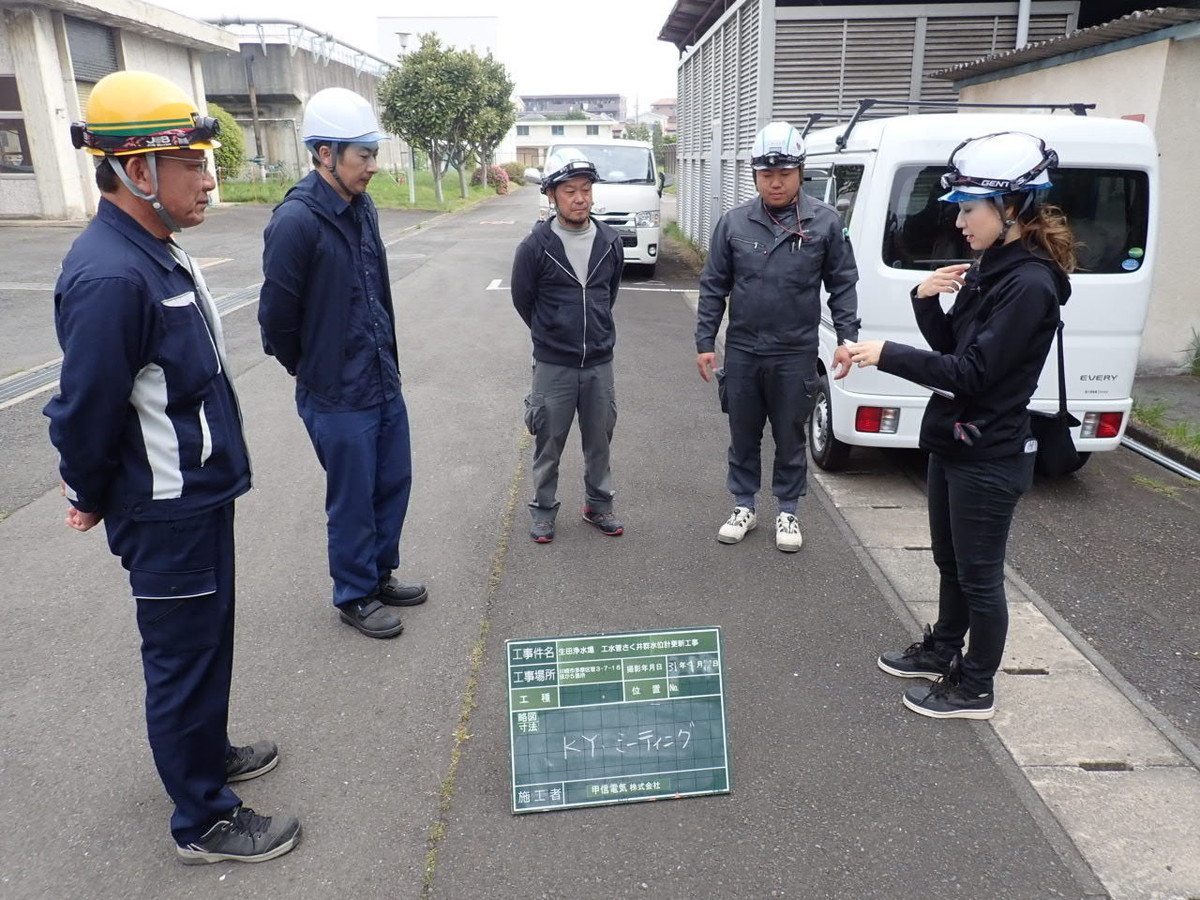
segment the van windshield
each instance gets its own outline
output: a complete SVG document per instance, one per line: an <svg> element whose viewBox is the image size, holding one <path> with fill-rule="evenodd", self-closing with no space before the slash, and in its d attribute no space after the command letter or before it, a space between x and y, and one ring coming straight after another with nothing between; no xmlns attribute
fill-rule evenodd
<svg viewBox="0 0 1200 900"><path fill-rule="evenodd" d="M551 154L565 159L578 158L588 159L596 166L600 181L606 183L655 184L655 176L652 153L648 148L633 146L624 147L617 145L564 145L554 148Z"/></svg>
<svg viewBox="0 0 1200 900"><path fill-rule="evenodd" d="M1053 187L1043 193L1042 201L1062 208L1076 239L1080 274L1118 274L1136 271L1143 265L1149 213L1148 176L1143 172L1109 169L1080 169L1062 168L1052 174ZM972 253L954 224L958 209L957 204L937 201L945 191L940 185L940 177L945 170L945 165L900 168L896 173L891 192L882 249L884 263L892 268L928 270L971 259Z"/></svg>

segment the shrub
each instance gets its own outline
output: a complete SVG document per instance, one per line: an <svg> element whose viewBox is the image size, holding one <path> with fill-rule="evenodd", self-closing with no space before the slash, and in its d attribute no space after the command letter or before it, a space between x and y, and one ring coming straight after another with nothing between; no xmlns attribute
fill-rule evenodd
<svg viewBox="0 0 1200 900"><path fill-rule="evenodd" d="M245 163L245 144L242 130L230 113L216 103L208 102L208 114L220 122L220 132L218 139L222 146L214 151L214 156L218 177L222 180L240 177Z"/></svg>
<svg viewBox="0 0 1200 900"><path fill-rule="evenodd" d="M493 186L497 194L507 194L509 187L509 176L504 168L497 166L489 166L487 171L489 184ZM483 169L481 167L476 169L471 178L471 186L480 186L483 182Z"/></svg>
<svg viewBox="0 0 1200 900"><path fill-rule="evenodd" d="M526 183L524 177L525 166L519 162L515 161L505 163L502 167L508 175L510 181L519 185L523 185Z"/></svg>

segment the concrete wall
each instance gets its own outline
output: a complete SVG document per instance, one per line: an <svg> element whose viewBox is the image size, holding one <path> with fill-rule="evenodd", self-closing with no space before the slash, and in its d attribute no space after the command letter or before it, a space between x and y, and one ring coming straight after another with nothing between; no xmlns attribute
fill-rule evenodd
<svg viewBox="0 0 1200 900"><path fill-rule="evenodd" d="M1200 292L1194 272L1193 199L1200 195L1200 171L1195 164L1200 133L1200 39L1182 40L1160 40L1105 54L960 87L963 102L1096 102L1097 108L1088 115L1115 117L1139 115L1154 130L1160 155L1160 175L1157 258L1154 263L1154 287L1139 359L1139 370L1144 373L1175 371L1185 360L1183 354L1193 328L1200 330Z"/></svg>

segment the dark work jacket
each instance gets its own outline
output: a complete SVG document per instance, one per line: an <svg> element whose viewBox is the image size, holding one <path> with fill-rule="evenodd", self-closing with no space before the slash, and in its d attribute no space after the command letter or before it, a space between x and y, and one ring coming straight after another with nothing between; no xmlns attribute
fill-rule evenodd
<svg viewBox="0 0 1200 900"><path fill-rule="evenodd" d="M55 324L63 355L58 391L43 412L50 420L50 439L60 455L60 471L71 504L79 511L151 521L188 518L223 506L250 489L251 473L238 404L226 367L219 315L196 265L175 258L164 243L106 198L101 200L95 218L75 241L63 262L55 291Z"/></svg>
<svg viewBox="0 0 1200 900"><path fill-rule="evenodd" d="M562 242L552 229L550 220L537 224L516 250L511 279L511 290L514 307L531 330L534 359L558 365L584 368L612 361L616 337L613 311L624 264L621 236L609 226L593 218L593 227L597 229L589 261L586 283L580 283L567 257Z"/></svg>
<svg viewBox="0 0 1200 900"><path fill-rule="evenodd" d="M728 303L729 320L725 337L726 345L749 353L768 355L817 352L821 314L820 291L822 283L830 294L827 300L838 342L857 339L859 327L856 288L858 276L851 244L843 231L842 218L832 207L800 193L798 219L802 237L797 245L794 234L778 232L759 196L730 209L718 220L700 281L695 340L698 353L714 352L718 331Z"/></svg>
<svg viewBox="0 0 1200 900"><path fill-rule="evenodd" d="M363 192L348 204L314 171L292 187L275 210L264 233L263 274L258 315L265 352L276 357L323 409L362 409L394 398L399 392L395 320L384 246L380 237L377 214L369 195ZM360 229L369 227L374 260L364 258ZM377 279L365 276L367 265L378 266Z"/></svg>
<svg viewBox="0 0 1200 900"><path fill-rule="evenodd" d="M918 326L932 350L923 350L890 341L884 343L878 366L881 371L954 394L954 400L934 393L926 408L920 434L920 447L953 459L989 459L1023 452L1025 442L1030 436L1028 405L1053 342L1060 317L1060 308L1072 293L1067 275L1056 263L1030 251L1019 240L984 252L968 273L951 309L944 313L938 298L920 298L912 291L912 302ZM972 446L955 438L954 423L972 422L981 433Z"/></svg>

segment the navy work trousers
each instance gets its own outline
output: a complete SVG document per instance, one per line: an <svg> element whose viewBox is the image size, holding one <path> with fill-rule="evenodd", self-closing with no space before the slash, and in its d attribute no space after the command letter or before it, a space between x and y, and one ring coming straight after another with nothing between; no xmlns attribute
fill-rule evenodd
<svg viewBox="0 0 1200 900"><path fill-rule="evenodd" d="M1001 663L1008 629L1008 611L1003 582L1007 540L1017 501L1032 484L1035 453L1022 453L994 459L965 461L929 454L927 488L933 557L940 575L938 620L932 631L933 640L947 650L961 651L969 631L969 648L962 661L961 684L967 692L992 693L994 676Z"/></svg>
<svg viewBox="0 0 1200 900"><path fill-rule="evenodd" d="M401 393L392 400L359 410L327 411L315 408L311 401L298 395L297 406L326 475L326 507L329 571L333 581L333 604L340 605L374 594L382 580L399 567L399 543L409 503L412 481L411 445L407 408Z"/></svg>
<svg viewBox="0 0 1200 900"><path fill-rule="evenodd" d="M816 362L814 354L759 355L726 346L724 362L731 443L728 454L728 490L736 497L757 495L761 485L761 448L764 425L770 420L775 449L772 492L776 498L790 502L807 494L807 462L805 436L805 422L811 408L816 381L815 368Z"/></svg>
<svg viewBox="0 0 1200 900"><path fill-rule="evenodd" d="M210 512L176 521L142 522L109 514L105 519L110 547L128 571L137 610L146 692L147 731L154 761L167 793L175 804L170 830L178 844L193 842L241 801L226 784L227 727L234 640L235 592L234 510L233 502Z"/></svg>

